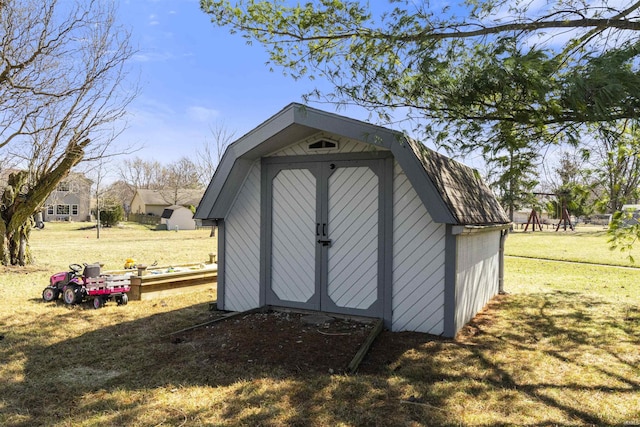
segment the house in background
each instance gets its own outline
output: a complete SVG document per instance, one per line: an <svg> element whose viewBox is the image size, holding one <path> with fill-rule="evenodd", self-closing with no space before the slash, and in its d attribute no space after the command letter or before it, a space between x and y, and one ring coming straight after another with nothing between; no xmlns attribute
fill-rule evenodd
<svg viewBox="0 0 640 427"><path fill-rule="evenodd" d="M381 318L392 331L415 331L453 337L502 287L504 244L510 222L494 195L475 170L438 153L396 131L297 104L291 104L228 147L196 212L196 218L218 227L218 307L224 310L243 311L266 305Z"/></svg>
<svg viewBox="0 0 640 427"><path fill-rule="evenodd" d="M41 211L42 221L91 221L92 216L91 213L92 203L91 188L93 181L87 178L81 173L71 172L64 180L60 182L56 188L47 198ZM4 188L11 173L19 172L21 169L11 168L0 170L0 187Z"/></svg>
<svg viewBox="0 0 640 427"><path fill-rule="evenodd" d="M44 222L53 221L91 221L91 189L92 181L80 173L70 173L69 176L59 183L56 189L48 197L43 208L42 214Z"/></svg>
<svg viewBox="0 0 640 427"><path fill-rule="evenodd" d="M187 207L192 206L197 207L205 191L201 189L156 190L146 189L137 189L131 202L131 214L161 217L165 209L174 205Z"/></svg>

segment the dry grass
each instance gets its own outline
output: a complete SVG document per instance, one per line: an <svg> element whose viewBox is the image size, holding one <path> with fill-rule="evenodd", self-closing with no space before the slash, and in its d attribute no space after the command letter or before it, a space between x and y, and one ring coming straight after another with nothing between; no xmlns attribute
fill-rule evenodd
<svg viewBox="0 0 640 427"><path fill-rule="evenodd" d="M100 260L108 266L119 267L126 257L172 263L205 258L215 245L206 232L154 232L134 227L104 231L99 243L88 232L76 231L67 223L62 227L50 226L33 237L33 249L42 264L26 273L13 270L3 272L0 282L0 391L0 426L156 426L219 425L319 426L526 425L605 425L640 424L640 299L635 270L631 276L618 276L628 270L593 268L580 281L579 272L532 260L507 259L507 288L514 293L497 299L454 341L425 338L403 352L384 354L389 362L371 373L352 376L305 373L294 375L255 363L225 363L211 358L208 348L187 343L174 344L165 334L210 318L206 303L215 298L214 292L195 293L167 299L128 303L124 308L111 304L100 310L42 302L39 296L48 276L71 262ZM600 286L585 287L594 279L612 286L609 294ZM636 287L619 299L622 284Z"/></svg>
<svg viewBox="0 0 640 427"><path fill-rule="evenodd" d="M122 226L102 229L98 240L96 231L91 224L81 223L48 223L44 230L33 230L32 235L32 250L38 264L52 269L63 270L72 262L78 263L99 261L105 264L105 269L121 269L127 258L134 258L138 263L150 264L157 260L162 265L177 263L205 261L209 260L208 253L216 251L216 239L210 237L210 229L171 231L156 231L145 226L133 223L126 223Z"/></svg>

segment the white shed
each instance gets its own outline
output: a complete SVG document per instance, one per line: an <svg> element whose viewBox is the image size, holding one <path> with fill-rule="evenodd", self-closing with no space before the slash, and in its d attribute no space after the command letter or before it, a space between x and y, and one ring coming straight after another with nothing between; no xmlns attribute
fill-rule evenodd
<svg viewBox="0 0 640 427"><path fill-rule="evenodd" d="M161 223L166 225L168 230L196 230L196 225L193 213L191 210L182 206L173 205L167 207L164 209L160 219Z"/></svg>
<svg viewBox="0 0 640 427"><path fill-rule="evenodd" d="M452 337L501 289L503 271L503 247L509 220L490 190L482 181L477 171L450 159L395 131L297 104L291 104L228 147L195 215L205 223L217 224L219 229L218 308L241 311L263 306L277 306L383 318L387 327L394 331L417 331Z"/></svg>

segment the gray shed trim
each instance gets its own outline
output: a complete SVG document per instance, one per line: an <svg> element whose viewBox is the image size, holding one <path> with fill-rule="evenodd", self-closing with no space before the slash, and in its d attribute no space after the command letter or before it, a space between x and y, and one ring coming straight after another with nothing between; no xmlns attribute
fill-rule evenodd
<svg viewBox="0 0 640 427"><path fill-rule="evenodd" d="M384 252L384 258L381 263L383 270L382 274L383 282L383 318L385 323L385 327L390 328L392 324L393 316L393 287L389 284L393 284L393 174L394 163L393 158L387 158L383 168L384 176L382 181L384 198L387 202L384 207L384 217L385 221L384 236L378 236L383 240L383 244L387 248Z"/></svg>
<svg viewBox="0 0 640 427"><path fill-rule="evenodd" d="M454 337L460 327L456 323L456 289L457 267L457 241L456 237L452 232L452 226L447 224L447 230L445 239L445 249L446 253L445 260L445 287L444 324L444 337Z"/></svg>
<svg viewBox="0 0 640 427"><path fill-rule="evenodd" d="M217 293L217 309L224 310L225 298L225 271L226 251L224 250L226 241L226 232L224 220L217 221L218 233L218 247L223 249L218 251L218 256Z"/></svg>
<svg viewBox="0 0 640 427"><path fill-rule="evenodd" d="M378 214L381 221L378 228L382 230L377 237L379 250L377 264L378 292L376 305L364 310L338 307L323 291L327 278L321 276L320 256L316 255L316 285L315 292L317 299L313 303L324 308L328 312L359 315L376 315L380 313L387 327L391 327L392 315L392 287L384 285L392 282L393 212L392 196L393 186L393 156L388 150L364 153L321 154L319 155L266 157L262 159L261 192L261 215L262 223L260 241L261 252L260 261L260 305L264 307L269 301L271 305L299 308L309 308L309 302L282 302L273 294L267 295L270 290L271 279L269 274L271 270L272 247L269 238L272 234L270 215L273 200L272 189L269 184L279 172L286 169L307 168L320 180L321 173L317 166L327 162L346 163L350 166L366 165L379 176L379 187ZM321 185L319 199L328 200L327 188ZM274 166L269 169L266 165ZM316 214L321 215L319 210Z"/></svg>
<svg viewBox="0 0 640 427"><path fill-rule="evenodd" d="M481 225L509 222L507 216L474 170L406 138L402 133L349 118L292 103L253 130L242 137L228 147L196 211L195 219L215 219L224 218L254 161L288 145L293 141L300 140L322 131L361 141L390 150L402 168L435 222L458 225L471 224Z"/></svg>

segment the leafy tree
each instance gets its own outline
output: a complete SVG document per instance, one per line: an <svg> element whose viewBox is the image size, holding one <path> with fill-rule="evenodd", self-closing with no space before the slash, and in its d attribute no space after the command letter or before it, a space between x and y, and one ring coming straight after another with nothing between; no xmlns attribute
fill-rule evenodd
<svg viewBox="0 0 640 427"><path fill-rule="evenodd" d="M432 8L432 2L391 0L384 7L380 2L364 4L355 0L323 0L294 4L284 1L237 0L201 0L201 9L211 17L212 22L263 46L269 54L269 65L281 68L293 78L321 78L331 83L332 89L324 92L316 90L305 97L343 105L355 104L367 109L386 122L409 121L416 129L434 137L435 142L455 150L480 150L488 161L503 171L496 185L502 188L507 205L515 206L518 190L527 193L527 171L538 159L526 156L528 151L561 142L577 143L587 124L637 118L640 114L640 76L639 71L640 41L636 35L640 28L640 2L614 3L607 0L594 4L569 0L541 3L518 0L511 2L500 0L466 0L457 10ZM562 40L556 37L562 31L570 35ZM521 141L516 144L511 132L518 134ZM512 124L508 133L504 131L503 123Z"/></svg>
<svg viewBox="0 0 640 427"><path fill-rule="evenodd" d="M551 185L552 188L574 184L586 184L590 179L591 175L591 171L585 167L585 162L589 155L589 151L585 149L581 149L578 153L571 153L567 151L563 151L560 155L558 163L553 169L555 174L555 178Z"/></svg>
<svg viewBox="0 0 640 427"><path fill-rule="evenodd" d="M589 147L589 160L593 168L593 175L595 180L594 191L600 212L612 213L620 210L624 204L635 203L640 197L640 124L635 120L624 120L606 124L602 124L597 127L594 138Z"/></svg>
<svg viewBox="0 0 640 427"><path fill-rule="evenodd" d="M566 151L562 152L557 166L553 168L554 176L553 181L548 184L553 194L555 194L555 199L547 204L548 211L552 213L555 218L560 218L562 215L561 209L565 206L570 213L578 217L590 215L593 212L595 201L592 194L593 183L591 177L591 171L585 167L585 156L589 153L583 149L578 151L578 154L570 153Z"/></svg>
<svg viewBox="0 0 640 427"><path fill-rule="evenodd" d="M609 241L611 249L618 249L629 252L640 237L640 225L633 217L633 212L622 212L623 205L636 203L640 197L640 129L637 120L624 120L599 126L591 147L589 160L594 166L596 183L593 188L597 198L597 205L600 211L613 214L609 232ZM628 258L633 262L633 258L629 253Z"/></svg>
<svg viewBox="0 0 640 427"><path fill-rule="evenodd" d="M560 218L562 215L561 209L565 206L570 214L580 217L590 215L593 211L593 205L590 201L590 191L588 187L584 185L575 183L570 183L556 187L554 192L556 195L557 200L554 202L550 202L548 205L555 218Z"/></svg>
<svg viewBox="0 0 640 427"><path fill-rule="evenodd" d="M638 18L639 3L630 3L623 9L606 2L592 5L568 0L559 0L542 6L525 1L507 2L496 0L467 1L455 12L447 6L440 10L432 9L429 2L390 1L385 7L378 3L374 6L351 0L322 0L289 6L285 1L229 0L201 0L201 7L211 18L214 24L225 27L263 45L269 53L271 65L280 67L294 78L320 77L332 83L333 92L311 94L331 102L360 105L379 113L382 118L392 120L392 110L401 108L403 116L432 120L425 125L432 131L433 123L450 126L452 121L466 133L476 132L483 122L508 121L536 127L542 125L563 126L574 133L577 129L573 124L636 117L640 106L640 77L635 60L640 52L640 42L632 33L640 29ZM490 74L490 68L479 69L476 65L488 57L509 61L500 47L510 43L517 45L527 60L535 59L536 67L515 68L511 80L505 81ZM540 74L531 84L536 86L537 100L506 109L494 88L520 82L527 84L533 72ZM572 37L559 48L551 44L558 31L572 31ZM480 81L472 79L479 71L484 75Z"/></svg>
<svg viewBox="0 0 640 427"><path fill-rule="evenodd" d="M130 45L128 32L116 24L113 3L96 0L60 2L56 0L7 0L0 2L0 109L2 116L0 127L0 156L12 156L18 169L8 174L0 208L0 260L1 264L24 265L32 261L28 244L34 213L40 210L47 197L79 162L99 158L109 152L110 145L119 132L113 124L124 116L126 107L136 94L136 88L125 88L126 64L134 52Z"/></svg>
<svg viewBox="0 0 640 427"><path fill-rule="evenodd" d="M484 124L480 121L470 121L468 126L460 128L453 134L456 139L456 149L464 151L480 151L491 172L490 182L513 222L514 211L525 205L530 205L534 202L532 193L533 189L538 183L536 177L540 147L557 137L549 132L545 124L529 124L503 120ZM493 46L491 50L482 55L477 55L474 63L469 65L461 85L471 92L482 92L484 99L495 100L495 110L501 114L519 109L523 105L539 102L541 89L547 85L546 72L540 72L545 66L538 55L525 54L509 39Z"/></svg>
<svg viewBox="0 0 640 427"><path fill-rule="evenodd" d="M495 139L488 144L483 154L490 168L489 183L496 193L502 205L508 213L510 220L514 221L514 212L524 206L534 203L533 191L538 183L536 177L538 152L530 146L535 142L522 137L515 132L513 123L504 122L497 125Z"/></svg>

